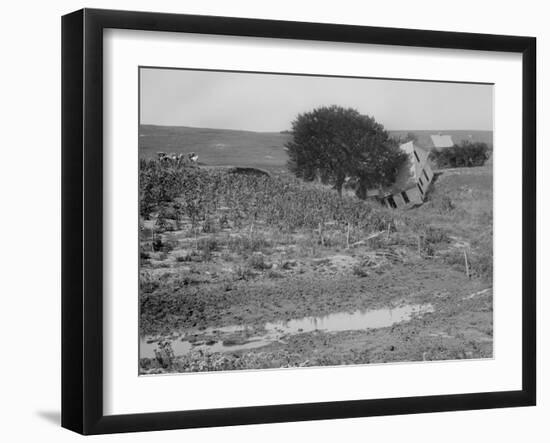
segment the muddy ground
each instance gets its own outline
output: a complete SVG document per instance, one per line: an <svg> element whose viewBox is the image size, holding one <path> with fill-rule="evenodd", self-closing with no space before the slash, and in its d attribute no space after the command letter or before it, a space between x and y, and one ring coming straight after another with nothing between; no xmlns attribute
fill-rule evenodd
<svg viewBox="0 0 550 443"><path fill-rule="evenodd" d="M184 340L207 346L183 356L175 355L173 359L143 358L140 365L142 373L197 370L197 362L211 361L205 369L210 370L256 366L267 367L350 364L382 362L492 357L492 294L486 282L469 279L465 273L430 259L412 258L378 268L370 268L365 260L371 251L366 249L308 260L289 260L275 277L263 271L244 279L199 282L184 279L180 287L174 286L141 295L141 333L151 341ZM426 304L431 305L434 310L388 327L341 332L317 331L282 335L272 342L258 348L232 351L230 345L223 353L210 353L207 345L222 340L228 343L243 344L253 336L261 335L265 322L286 321L307 317L321 317L332 313ZM246 331L222 332L215 329L236 325L248 326ZM358 275L357 269L361 262L364 270Z"/></svg>

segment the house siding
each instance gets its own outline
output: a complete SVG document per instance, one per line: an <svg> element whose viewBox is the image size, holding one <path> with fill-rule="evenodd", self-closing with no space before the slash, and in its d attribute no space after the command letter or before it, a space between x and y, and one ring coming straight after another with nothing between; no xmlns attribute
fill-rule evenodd
<svg viewBox="0 0 550 443"><path fill-rule="evenodd" d="M427 191L433 179L434 175L429 162L429 153L422 149L415 146L411 141L400 146L403 150L409 154L409 159L407 164L402 167L393 186L384 193L382 190L378 190L379 199L389 208L406 208L423 203ZM402 197L402 192L406 192L408 202Z"/></svg>
<svg viewBox="0 0 550 443"><path fill-rule="evenodd" d="M418 188L414 187L415 188L408 189L407 192L407 196L408 196L411 203L412 204L419 204L423 202L423 197Z"/></svg>

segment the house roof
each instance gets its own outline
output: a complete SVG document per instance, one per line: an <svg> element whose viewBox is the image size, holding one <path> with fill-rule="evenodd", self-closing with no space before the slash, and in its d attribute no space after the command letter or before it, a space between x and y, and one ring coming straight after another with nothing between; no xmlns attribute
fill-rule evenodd
<svg viewBox="0 0 550 443"><path fill-rule="evenodd" d="M430 137L434 147L437 148L445 148L452 147L454 144L450 135L443 135L440 134L436 135L431 135Z"/></svg>

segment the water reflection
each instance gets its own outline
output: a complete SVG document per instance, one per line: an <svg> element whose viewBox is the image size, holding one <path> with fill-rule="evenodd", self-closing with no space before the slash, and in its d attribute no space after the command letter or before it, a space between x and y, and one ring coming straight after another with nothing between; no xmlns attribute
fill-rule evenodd
<svg viewBox="0 0 550 443"><path fill-rule="evenodd" d="M387 327L400 322L411 320L413 316L433 312L433 307L430 303L422 305L406 305L398 307L365 311L356 311L352 313L341 312L319 317L312 316L288 321L270 322L264 324L265 334L258 336L250 336L239 341L225 340L199 340L191 341L175 339L164 339L170 342L175 355L184 355L193 350L207 350L211 352L231 352L262 347L279 340L285 335L317 331L332 332L348 331ZM218 336L239 333L247 335L248 328L244 326L226 326L228 327L210 328L199 331L194 331L197 336L205 337L214 334ZM145 337L140 340L140 358L154 358L158 340L153 340L149 337Z"/></svg>
<svg viewBox="0 0 550 443"><path fill-rule="evenodd" d="M317 330L332 332L386 327L401 321L407 321L411 319L413 315L418 315L433 311L432 304L426 305L407 305L391 309L382 309L367 311L357 311L353 313L336 313L321 317L311 317L283 322L267 323L265 327L268 331L281 330L286 333L309 332Z"/></svg>

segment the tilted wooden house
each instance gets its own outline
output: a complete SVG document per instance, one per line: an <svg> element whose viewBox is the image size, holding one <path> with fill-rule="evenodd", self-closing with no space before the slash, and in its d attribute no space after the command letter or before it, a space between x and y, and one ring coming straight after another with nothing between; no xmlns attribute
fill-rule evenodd
<svg viewBox="0 0 550 443"><path fill-rule="evenodd" d="M406 208L421 204L424 200L426 192L433 179L434 175L428 159L430 153L416 145L411 141L400 145L400 148L408 154L407 160L399 170L394 184L384 189L369 190L367 196L379 198L386 205L391 208Z"/></svg>

